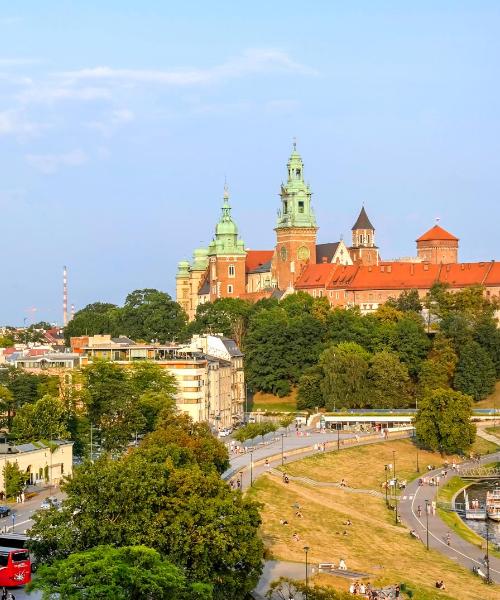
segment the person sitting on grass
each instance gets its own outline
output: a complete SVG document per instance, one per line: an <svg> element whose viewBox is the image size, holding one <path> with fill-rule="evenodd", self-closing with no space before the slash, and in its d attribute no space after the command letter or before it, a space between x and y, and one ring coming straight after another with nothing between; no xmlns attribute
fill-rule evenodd
<svg viewBox="0 0 500 600"><path fill-rule="evenodd" d="M339 564L338 569L341 570L346 571L347 569L346 563L345 562L343 558L341 558L339 562Z"/></svg>
<svg viewBox="0 0 500 600"><path fill-rule="evenodd" d="M410 530L410 535L415 538L419 540L420 540L420 536L419 535L414 528Z"/></svg>
<svg viewBox="0 0 500 600"><path fill-rule="evenodd" d="M293 541L297 542L300 541L300 537L297 532L294 532L292 536Z"/></svg>
<svg viewBox="0 0 500 600"><path fill-rule="evenodd" d="M443 580L438 580L440 581L436 581L436 588L443 590L447 589L446 588Z"/></svg>
<svg viewBox="0 0 500 600"><path fill-rule="evenodd" d="M347 519L347 521L343 522L343 525L347 526L351 526L352 525L352 521L351 523L350 519Z"/></svg>

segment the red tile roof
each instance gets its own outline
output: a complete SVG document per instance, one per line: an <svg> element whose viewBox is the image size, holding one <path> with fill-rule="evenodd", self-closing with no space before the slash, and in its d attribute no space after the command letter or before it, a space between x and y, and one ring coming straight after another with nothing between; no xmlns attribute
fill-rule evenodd
<svg viewBox="0 0 500 600"><path fill-rule="evenodd" d="M432 241L436 240L443 241L458 241L459 239L439 226L440 225L435 225L416 240L417 242L426 241Z"/></svg>
<svg viewBox="0 0 500 600"><path fill-rule="evenodd" d="M390 262L380 263L376 266L317 264L310 264L306 266L295 284L296 289L318 288L360 290L377 290L428 289L436 282L448 283L451 288L457 288L475 285L500 286L500 263L493 262L442 264Z"/></svg>
<svg viewBox="0 0 500 600"><path fill-rule="evenodd" d="M266 263L273 259L274 250L248 250L246 257L246 271L252 271L256 269Z"/></svg>

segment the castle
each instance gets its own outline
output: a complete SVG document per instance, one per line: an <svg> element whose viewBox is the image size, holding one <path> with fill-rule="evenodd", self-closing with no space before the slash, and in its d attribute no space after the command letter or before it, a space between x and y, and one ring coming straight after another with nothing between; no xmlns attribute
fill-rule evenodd
<svg viewBox="0 0 500 600"><path fill-rule="evenodd" d="M227 185L224 190L221 218L215 227L215 236L207 248L199 248L194 251L192 264L187 261L179 261L176 279L176 298L191 319L195 316L197 306L202 303L228 297L255 300L268 297L280 297L294 291L304 291L315 297L326 297L332 306L346 307L358 305L363 312L373 311L390 297L397 297L403 290L417 289L422 298L435 282L447 283L453 290L476 284L485 286L487 296L500 296L500 262L458 263L459 239L438 225L434 226L416 240L416 257L385 261L381 259L375 238L375 230L363 206L352 228L351 244L348 248L342 239L336 242L317 244L318 228L311 201L311 191L304 178L304 166L295 144L287 165L287 182L281 186L281 203L275 228L276 242L274 250L248 250L239 236L237 226L232 218Z"/></svg>

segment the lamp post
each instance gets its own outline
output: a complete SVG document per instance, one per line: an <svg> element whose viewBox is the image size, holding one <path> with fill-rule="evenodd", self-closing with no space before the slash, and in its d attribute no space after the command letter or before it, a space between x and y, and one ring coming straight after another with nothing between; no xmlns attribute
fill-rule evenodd
<svg viewBox="0 0 500 600"><path fill-rule="evenodd" d="M284 433L281 433L281 457L282 467L284 464L284 447L283 445Z"/></svg>
<svg viewBox="0 0 500 600"><path fill-rule="evenodd" d="M398 514L397 493L397 489L396 468L396 460L395 456L396 452L394 450L392 451L393 457L393 471L394 487L394 491L395 513L395 523L397 526L398 520Z"/></svg>
<svg viewBox="0 0 500 600"><path fill-rule="evenodd" d="M242 490L243 492L243 471L242 469L239 473L240 479L241 492Z"/></svg>
<svg viewBox="0 0 500 600"><path fill-rule="evenodd" d="M417 443L416 448L416 469L417 473L420 473L419 462L419 448Z"/></svg>
<svg viewBox="0 0 500 600"><path fill-rule="evenodd" d="M307 545L303 548L305 552L305 600L307 600L308 596L308 552L310 548Z"/></svg>
<svg viewBox="0 0 500 600"><path fill-rule="evenodd" d="M490 575L489 551L489 520L487 516L486 521L486 583L491 585L492 581Z"/></svg>
<svg viewBox="0 0 500 600"><path fill-rule="evenodd" d="M385 466L384 464L385 476L385 495L386 505L388 508L388 481L387 474L391 467L391 465L386 464Z"/></svg>
<svg viewBox="0 0 500 600"><path fill-rule="evenodd" d="M253 454L254 448L251 448L250 451L250 485L252 488L253 484Z"/></svg>
<svg viewBox="0 0 500 600"><path fill-rule="evenodd" d="M429 550L429 500L427 499L425 500L426 520L426 549Z"/></svg>
<svg viewBox="0 0 500 600"><path fill-rule="evenodd" d="M337 429L337 449L339 452L340 448L340 424L339 422Z"/></svg>

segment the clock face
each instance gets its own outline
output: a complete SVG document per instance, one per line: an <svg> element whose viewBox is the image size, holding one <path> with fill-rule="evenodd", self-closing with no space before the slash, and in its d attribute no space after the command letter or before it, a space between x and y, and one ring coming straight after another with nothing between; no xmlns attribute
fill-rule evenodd
<svg viewBox="0 0 500 600"><path fill-rule="evenodd" d="M282 246L280 250L280 256L282 261L286 261L287 259L287 250L285 246Z"/></svg>
<svg viewBox="0 0 500 600"><path fill-rule="evenodd" d="M309 259L310 255L309 249L307 247L303 246L298 249L297 254L298 259L302 261Z"/></svg>

